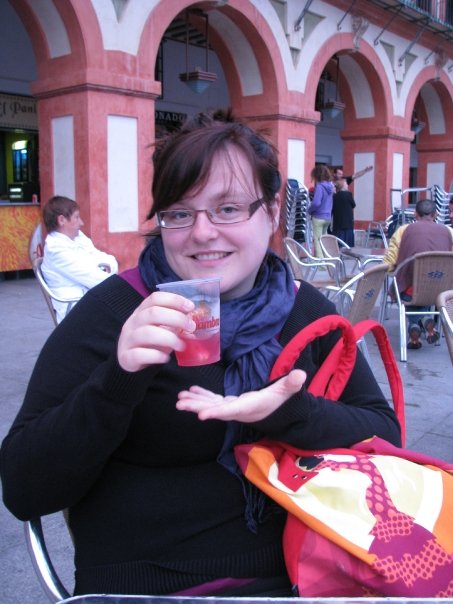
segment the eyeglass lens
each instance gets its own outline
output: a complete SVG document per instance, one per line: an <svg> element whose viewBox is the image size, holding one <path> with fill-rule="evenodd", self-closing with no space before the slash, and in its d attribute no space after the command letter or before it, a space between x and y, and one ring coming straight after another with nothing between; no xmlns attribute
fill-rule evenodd
<svg viewBox="0 0 453 604"><path fill-rule="evenodd" d="M173 210L165 210L157 213L158 223L162 228L183 228L191 226L195 223L197 214L201 212L205 212L212 223L217 224L232 224L249 220L261 205L265 201L261 198L249 204L223 204L212 209L196 210L181 208Z"/></svg>

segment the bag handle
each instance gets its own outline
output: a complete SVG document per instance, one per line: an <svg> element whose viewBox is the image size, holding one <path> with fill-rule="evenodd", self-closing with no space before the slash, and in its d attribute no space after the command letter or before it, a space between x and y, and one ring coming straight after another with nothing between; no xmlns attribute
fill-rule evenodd
<svg viewBox="0 0 453 604"><path fill-rule="evenodd" d="M349 379L355 363L357 351L357 341L363 338L365 334L371 331L377 343L390 386L395 413L400 424L403 447L406 441L406 432L403 385L397 363L386 331L383 325L371 319L358 322L353 327L347 319L339 315L327 315L311 323L297 333L284 347L271 370L270 380L274 380L288 373L294 366L300 354L308 344L317 338L337 329L341 329L341 337L330 352L308 386L307 391L316 396L322 396L335 401L339 399Z"/></svg>
<svg viewBox="0 0 453 604"><path fill-rule="evenodd" d="M324 396L333 400L338 400L349 378L355 363L357 350L356 343L356 337L352 326L347 319L339 315L328 315L316 320L298 332L284 347L271 370L270 381L276 379L288 373L294 366L301 352L311 342L317 338L337 329L341 329L341 336L339 342L334 346L313 378L308 388L309 392L316 396Z"/></svg>
<svg viewBox="0 0 453 604"><path fill-rule="evenodd" d="M377 321L368 319L359 322L353 327L357 340L361 339L366 333L371 332L376 340L388 379L395 413L400 424L401 430L402 445L405 446L406 440L406 428L403 385L401 376L387 332L384 326Z"/></svg>

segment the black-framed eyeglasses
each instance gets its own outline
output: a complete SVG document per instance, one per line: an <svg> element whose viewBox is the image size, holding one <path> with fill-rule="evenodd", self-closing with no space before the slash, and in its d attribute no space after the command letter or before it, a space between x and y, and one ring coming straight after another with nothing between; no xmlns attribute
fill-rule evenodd
<svg viewBox="0 0 453 604"><path fill-rule="evenodd" d="M248 204L234 203L228 202L210 209L196 210L184 208L179 208L160 211L156 215L158 225L163 228L174 229L190 227L194 225L197 214L205 211L211 223L219 225L235 224L249 220L264 202L264 198L260 198Z"/></svg>

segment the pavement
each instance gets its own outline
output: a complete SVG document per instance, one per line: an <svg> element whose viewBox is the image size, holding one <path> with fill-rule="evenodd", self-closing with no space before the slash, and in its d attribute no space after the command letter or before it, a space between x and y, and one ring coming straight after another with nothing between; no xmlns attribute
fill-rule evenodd
<svg viewBox="0 0 453 604"><path fill-rule="evenodd" d="M0 281L0 296L2 345L0 349L0 379L2 386L0 397L0 441L4 438L22 402L30 374L42 346L54 327L49 311L34 276L21 274L8 274L5 280ZM439 346L428 345L426 341L420 350L408 351L408 363L398 362L404 385L407 428L407 447L428 454L453 462L453 416L452 365L444 339ZM22 523L14 518L0 502L0 604L47 604L48 600L41 588L35 574L26 548ZM61 515L57 514L44 518L44 528L51 557L63 582L70 592L72 588L72 547ZM389 391L384 369L372 337L367 335L370 362L377 379L388 397ZM385 325L389 334L395 355L399 359L399 334L396 308L392 308Z"/></svg>

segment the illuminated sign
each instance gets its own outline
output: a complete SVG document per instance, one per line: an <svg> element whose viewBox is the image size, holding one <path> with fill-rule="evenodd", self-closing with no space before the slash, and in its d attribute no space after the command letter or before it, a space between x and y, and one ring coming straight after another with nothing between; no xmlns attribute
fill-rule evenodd
<svg viewBox="0 0 453 604"><path fill-rule="evenodd" d="M29 130L38 130L37 107L36 99L32 97L22 96L16 95L0 94L0 128L11 128Z"/></svg>

